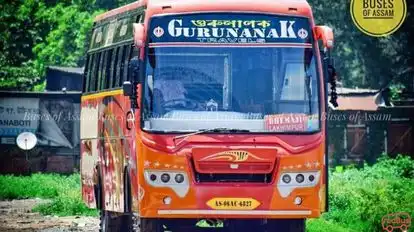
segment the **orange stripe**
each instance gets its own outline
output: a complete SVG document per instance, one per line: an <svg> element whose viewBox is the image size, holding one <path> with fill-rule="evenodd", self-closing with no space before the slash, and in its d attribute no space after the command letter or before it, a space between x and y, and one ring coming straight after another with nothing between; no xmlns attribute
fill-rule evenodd
<svg viewBox="0 0 414 232"><path fill-rule="evenodd" d="M116 90L106 91L93 94L87 95L82 96L81 99L82 101L92 99L101 98L103 97L116 95L123 94L123 90L122 89L118 89Z"/></svg>

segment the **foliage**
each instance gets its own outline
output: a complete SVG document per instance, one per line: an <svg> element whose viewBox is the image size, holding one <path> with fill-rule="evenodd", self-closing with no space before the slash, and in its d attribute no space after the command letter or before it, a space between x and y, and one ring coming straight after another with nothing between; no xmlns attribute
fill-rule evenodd
<svg viewBox="0 0 414 232"><path fill-rule="evenodd" d="M97 215L96 210L88 209L82 201L80 187L80 174L75 174L68 176L53 174L34 174L30 176L11 176L13 175L0 176L0 195L0 199L16 199L39 198L43 198L52 199L52 202L39 205L33 210L43 214L63 216L72 215Z"/></svg>
<svg viewBox="0 0 414 232"><path fill-rule="evenodd" d="M52 8L47 8L37 13L37 17L40 22L49 24L52 28L46 37L33 47L33 51L36 56L35 64L37 69L42 73L47 65L79 66L84 63L85 43L87 37L92 26L92 20L93 16L88 12L80 12L76 5L64 6L63 4L59 4Z"/></svg>
<svg viewBox="0 0 414 232"><path fill-rule="evenodd" d="M0 0L0 65L10 67L20 67L24 62L32 61L35 65L36 71L43 78L46 65L80 66L84 64L85 41L87 41L92 24L92 19L95 14L133 2L133 0L29 0L22 1L15 0ZM350 1L346 0L333 1L317 0L308 0L311 6L318 24L326 24L334 29L336 43L334 53L337 68L343 83L347 87L359 87L378 88L387 83L392 79L396 79L395 83L400 83L406 86L411 83L414 69L401 75L414 61L414 47L409 45L414 39L414 18L412 14L414 7L414 1L407 1L408 7L408 13L406 20L401 29L391 36L380 38L369 37L358 30L352 21L349 11ZM24 88L32 89L29 84L19 85L19 82L1 79L0 88L4 86L15 86L19 89ZM33 76L27 75L25 79L32 80Z"/></svg>
<svg viewBox="0 0 414 232"><path fill-rule="evenodd" d="M322 231L331 232L358 232L341 226L332 222L327 221L323 219L309 219L308 221L307 219L306 226L307 232L324 232Z"/></svg>
<svg viewBox="0 0 414 232"><path fill-rule="evenodd" d="M391 101L395 101L400 100L402 91L402 88L403 90L405 86L403 84L399 83L395 84L393 84L389 87L390 89L390 93Z"/></svg>
<svg viewBox="0 0 414 232"><path fill-rule="evenodd" d="M355 87L378 88L383 87L393 79L405 85L409 85L414 73L414 69L408 72L404 71L414 63L414 48L411 43L414 41L414 18L412 14L414 13L414 1L407 1L408 14L402 27L395 33L389 36L378 38L365 35L354 25L350 13L350 0L329 1L323 0L308 0L313 9L315 19L317 24L323 25L327 25L333 28L335 36L335 47L333 53L340 78L346 87Z"/></svg>
<svg viewBox="0 0 414 232"><path fill-rule="evenodd" d="M39 1L35 0L19 1L15 0L11 1L0 0L0 28L2 28L0 35L0 62L1 70L8 75L0 79L0 89L11 90L33 90L34 85L41 79L44 79L45 71L45 67L49 65L76 66L82 66L84 61L85 46L92 24L93 16L103 11L94 7L95 1L91 0L85 0L71 1ZM29 62L34 65L23 65Z"/></svg>
<svg viewBox="0 0 414 232"><path fill-rule="evenodd" d="M22 67L2 66L0 63L0 89L5 90L30 90L41 80L40 76L36 70L32 66L28 65L20 66Z"/></svg>
<svg viewBox="0 0 414 232"><path fill-rule="evenodd" d="M380 158L378 163L372 166L365 166L363 169L349 168L340 173L336 172L332 173L330 177L330 190L329 194L330 200L330 212L323 215L323 219L357 231L381 231L381 220L386 214L400 212L407 212L414 216L414 178L414 160L406 156L399 156L395 159L384 157Z"/></svg>

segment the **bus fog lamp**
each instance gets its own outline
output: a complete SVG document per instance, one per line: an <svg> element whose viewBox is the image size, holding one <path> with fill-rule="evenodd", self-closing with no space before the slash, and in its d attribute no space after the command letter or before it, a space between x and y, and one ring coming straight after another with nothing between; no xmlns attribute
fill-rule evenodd
<svg viewBox="0 0 414 232"><path fill-rule="evenodd" d="M297 205L301 205L302 201L302 198L300 197L296 197L294 200L294 204Z"/></svg>
<svg viewBox="0 0 414 232"><path fill-rule="evenodd" d="M290 175L286 174L282 176L282 181L287 184L290 183L291 179Z"/></svg>
<svg viewBox="0 0 414 232"><path fill-rule="evenodd" d="M170 199L172 198L168 196L163 198L163 203L167 205L171 204L172 199Z"/></svg>
<svg viewBox="0 0 414 232"><path fill-rule="evenodd" d="M166 173L165 173L161 175L161 181L165 183L169 182L170 178L170 175Z"/></svg>

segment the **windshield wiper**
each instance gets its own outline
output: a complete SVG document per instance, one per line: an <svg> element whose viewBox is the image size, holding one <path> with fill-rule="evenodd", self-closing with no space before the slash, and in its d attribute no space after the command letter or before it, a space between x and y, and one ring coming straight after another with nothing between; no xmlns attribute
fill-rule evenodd
<svg viewBox="0 0 414 232"><path fill-rule="evenodd" d="M251 131L246 129L227 128L211 128L209 129L201 129L197 131L182 135L176 136L173 138L174 144L177 139L184 138L176 144L175 145L177 146L191 136L205 133L212 132L218 132L237 133L247 133Z"/></svg>

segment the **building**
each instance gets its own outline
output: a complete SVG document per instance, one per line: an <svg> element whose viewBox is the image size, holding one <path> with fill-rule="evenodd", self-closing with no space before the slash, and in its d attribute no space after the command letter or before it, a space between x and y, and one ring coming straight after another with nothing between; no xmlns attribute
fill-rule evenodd
<svg viewBox="0 0 414 232"><path fill-rule="evenodd" d="M380 90L364 89L353 89L338 87L337 91L338 95L338 108L331 110L328 118L329 136L329 153L330 159L333 164L345 164L354 163L361 164L365 161L372 164L383 153L387 153L393 156L400 154L408 154L414 157L414 133L413 129L414 121L414 104L408 104L405 100L403 105L398 101L390 102L389 89Z"/></svg>

